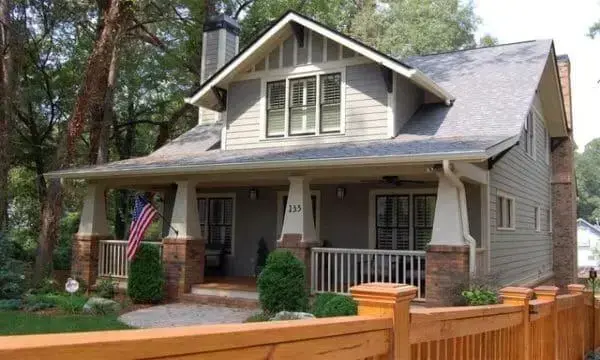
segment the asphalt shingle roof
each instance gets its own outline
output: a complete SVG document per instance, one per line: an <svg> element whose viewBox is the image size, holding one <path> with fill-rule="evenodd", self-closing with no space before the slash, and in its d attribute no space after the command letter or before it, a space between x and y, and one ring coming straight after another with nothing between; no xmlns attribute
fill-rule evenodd
<svg viewBox="0 0 600 360"><path fill-rule="evenodd" d="M397 137L393 139L320 145L239 150L220 150L221 124L199 125L148 156L111 163L95 167L75 170L84 178L86 173L120 170L153 169L177 166L199 166L215 164L248 163L259 163L278 161L389 156L411 156L442 153L447 154L484 151L505 140L519 135L552 46L551 40L541 40L447 53L408 58L403 61L423 72L456 97L454 105L434 104L423 105L404 126Z"/></svg>

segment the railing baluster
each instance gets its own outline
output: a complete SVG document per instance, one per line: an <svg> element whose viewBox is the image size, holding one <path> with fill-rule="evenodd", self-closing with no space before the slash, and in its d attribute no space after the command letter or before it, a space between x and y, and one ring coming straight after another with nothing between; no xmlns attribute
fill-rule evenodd
<svg viewBox="0 0 600 360"><path fill-rule="evenodd" d="M328 262L327 260L328 266L328 275L327 284L328 282L327 291L330 292L331 290L331 275L332 269L331 258L331 254L329 251L328 256Z"/></svg>
<svg viewBox="0 0 600 360"><path fill-rule="evenodd" d="M392 255L390 254L388 254L388 277L387 282L393 283L392 274L392 263L391 258L392 260Z"/></svg>
<svg viewBox="0 0 600 360"><path fill-rule="evenodd" d="M375 254L374 257L374 264L373 268L374 272L374 276L375 282L378 282L378 260L379 254Z"/></svg>
<svg viewBox="0 0 600 360"><path fill-rule="evenodd" d="M338 266L337 268L338 260L338 253L334 253L334 292L337 292L338 278Z"/></svg>
<svg viewBox="0 0 600 360"><path fill-rule="evenodd" d="M421 258L419 255L417 258L417 285L416 285L418 289L418 297L421 298L421 275Z"/></svg>
<svg viewBox="0 0 600 360"><path fill-rule="evenodd" d="M346 255L347 257L346 262L347 260L347 277L346 282L347 280L347 285L345 288L347 293L349 293L349 289L351 285L351 279L350 281L351 276L351 272L350 261L352 255L351 253L347 253Z"/></svg>
<svg viewBox="0 0 600 360"><path fill-rule="evenodd" d="M321 267L320 271L321 275L321 281L319 289L319 291L324 292L325 288L325 253L320 252L321 263Z"/></svg>

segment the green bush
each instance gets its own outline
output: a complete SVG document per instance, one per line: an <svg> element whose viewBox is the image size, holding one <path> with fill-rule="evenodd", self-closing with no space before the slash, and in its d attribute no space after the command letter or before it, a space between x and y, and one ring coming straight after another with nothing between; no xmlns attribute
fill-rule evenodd
<svg viewBox="0 0 600 360"><path fill-rule="evenodd" d="M8 311L17 310L21 309L23 305L21 300L19 299L3 299L5 300L0 300L0 311Z"/></svg>
<svg viewBox="0 0 600 360"><path fill-rule="evenodd" d="M330 293L325 293L317 295L313 305L312 313L319 318L329 317L346 316L357 315L358 310L356 301L348 296Z"/></svg>
<svg viewBox="0 0 600 360"><path fill-rule="evenodd" d="M496 292L492 290L483 288L471 288L464 291L463 290L462 295L467 305L473 306L498 304L498 296Z"/></svg>
<svg viewBox="0 0 600 360"><path fill-rule="evenodd" d="M585 360L600 360L600 351L592 351L586 355Z"/></svg>
<svg viewBox="0 0 600 360"><path fill-rule="evenodd" d="M135 257L130 266L128 285L128 295L134 303L158 303L163 299L165 282L163 272L158 246L147 244L141 244Z"/></svg>
<svg viewBox="0 0 600 360"><path fill-rule="evenodd" d="M27 287L25 274L27 265L24 262L16 260L12 257L14 247L12 242L7 237L0 233L0 299L16 299L21 297L24 293Z"/></svg>
<svg viewBox="0 0 600 360"><path fill-rule="evenodd" d="M275 314L281 311L286 311L299 312L306 311L308 307L308 298L306 287L305 267L303 263L294 256L291 252L287 251L278 250L273 252L268 256L266 264L258 279L257 284L259 295L259 300L263 310L268 313Z"/></svg>
<svg viewBox="0 0 600 360"><path fill-rule="evenodd" d="M76 212L69 212L60 220L59 235L58 242L53 254L53 268L56 270L70 270L71 266L72 246L72 241L73 235L77 232L80 220L80 213Z"/></svg>
<svg viewBox="0 0 600 360"><path fill-rule="evenodd" d="M100 280L96 288L96 294L100 297L108 299L112 299L116 295L117 289L117 283L110 277L108 278L105 278Z"/></svg>
<svg viewBox="0 0 600 360"><path fill-rule="evenodd" d="M63 293L61 294L32 294L25 297L26 310L31 311L35 311L43 309L57 307L68 313L80 313L88 299L84 296L75 294L71 296L70 294Z"/></svg>

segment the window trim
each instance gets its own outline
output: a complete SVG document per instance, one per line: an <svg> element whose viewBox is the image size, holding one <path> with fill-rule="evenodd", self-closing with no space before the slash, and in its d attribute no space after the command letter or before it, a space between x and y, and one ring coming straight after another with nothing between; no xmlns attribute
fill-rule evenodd
<svg viewBox="0 0 600 360"><path fill-rule="evenodd" d="M307 138L321 136L336 136L345 135L346 127L346 66L339 68L332 68L313 71L301 72L288 71L287 73L279 75L261 77L260 111L260 134L259 139L262 141L268 141L295 138ZM290 80L312 77L317 77L316 92L317 99L316 106L315 132L307 134L290 134L289 123L290 117L289 108ZM320 76L339 73L341 77L340 92L340 132L321 132L320 106L321 104L320 93L320 86L321 88ZM268 82L285 81L286 85L285 94L284 131L284 136L267 136L267 118L266 114L267 100L267 96L266 91Z"/></svg>
<svg viewBox="0 0 600 360"><path fill-rule="evenodd" d="M196 207L198 207L198 199L203 198L209 199L212 198L232 198L232 221L231 230L232 228L231 249L230 254L226 254L226 256L231 257L235 256L235 247L236 215L236 193L206 193L196 192ZM206 244L208 240L205 236L205 234L201 234L204 238L205 244ZM200 223L199 213L198 215L198 220Z"/></svg>
<svg viewBox="0 0 600 360"><path fill-rule="evenodd" d="M289 196L289 191L277 191L277 213L276 236L279 240L280 239L283 226L284 214L283 215L282 201L284 196ZM316 214L314 214L316 221L315 228L317 239L320 239L321 210L321 190L310 190L311 197L314 196L316 197L316 205L315 203Z"/></svg>
<svg viewBox="0 0 600 360"><path fill-rule="evenodd" d="M515 197L497 189L496 198L496 204L495 208L496 220L496 229L502 231L516 231L516 202ZM510 215L509 222L511 226L506 227L498 225L498 201L500 197L511 201L510 206L511 207L509 215Z"/></svg>

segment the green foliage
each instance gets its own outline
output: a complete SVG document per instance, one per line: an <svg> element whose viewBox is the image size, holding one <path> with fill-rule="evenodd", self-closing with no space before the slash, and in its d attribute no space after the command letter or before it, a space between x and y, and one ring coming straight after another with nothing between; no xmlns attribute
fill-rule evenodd
<svg viewBox="0 0 600 360"><path fill-rule="evenodd" d="M22 308L23 304L22 300L20 299L2 299L4 300L0 300L0 311L5 311L18 310Z"/></svg>
<svg viewBox="0 0 600 360"><path fill-rule="evenodd" d="M471 288L471 289L463 291L462 295L468 305L473 306L498 304L498 294L494 291L487 289L475 288Z"/></svg>
<svg viewBox="0 0 600 360"><path fill-rule="evenodd" d="M30 289L32 293L37 295L50 294L54 294L58 293L61 289L61 285L57 283L54 279L50 278L44 278L37 283L34 288Z"/></svg>
<svg viewBox="0 0 600 360"><path fill-rule="evenodd" d="M25 297L26 310L31 311L35 311L47 308L57 307L66 313L80 313L87 301L87 297L76 294L72 295L64 293L58 294L47 293L45 294L32 294Z"/></svg>
<svg viewBox="0 0 600 360"><path fill-rule="evenodd" d="M259 276L265 266L269 252L268 246L267 246L266 242L263 237L261 237L258 243L257 252L255 274L257 276Z"/></svg>
<svg viewBox="0 0 600 360"><path fill-rule="evenodd" d="M274 314L281 311L294 311L292 312L305 311L308 307L308 297L306 288L305 265L290 252L283 250L276 250L269 255L267 259L266 265L259 277L257 283L259 294L259 299L263 310L268 313Z"/></svg>
<svg viewBox="0 0 600 360"><path fill-rule="evenodd" d="M600 217L600 178L598 175L598 170L600 167L600 138L591 141L585 147L583 153L575 153L578 200L578 216L588 221L594 225Z"/></svg>
<svg viewBox="0 0 600 360"><path fill-rule="evenodd" d="M58 243L54 251L53 260L53 266L55 270L70 270L71 266L72 248L72 241L73 235L77 232L80 220L80 212L69 212L62 218L60 222Z"/></svg>
<svg viewBox="0 0 600 360"><path fill-rule="evenodd" d="M0 234L0 299L16 299L21 297L25 291L27 286L25 272L26 274L26 265L21 261L15 260L12 258L13 254L13 244L5 237Z"/></svg>
<svg viewBox="0 0 600 360"><path fill-rule="evenodd" d="M160 259L158 246L142 243L134 259L131 263L128 282L128 295L134 303L158 303L163 299L165 282L164 278L162 265Z"/></svg>
<svg viewBox="0 0 600 360"><path fill-rule="evenodd" d="M244 322L246 323L265 322L269 321L271 317L271 315L265 312L261 312L254 314L247 318Z"/></svg>
<svg viewBox="0 0 600 360"><path fill-rule="evenodd" d="M357 315L358 309L356 301L348 296L331 293L317 294L317 296L313 304L312 313L318 318L342 316L348 316Z"/></svg>
<svg viewBox="0 0 600 360"><path fill-rule="evenodd" d="M107 277L109 278L104 278L99 281L96 287L96 294L100 297L108 299L112 299L116 295L117 289L117 283L111 277Z"/></svg>
<svg viewBox="0 0 600 360"><path fill-rule="evenodd" d="M585 360L600 360L600 351L592 351L586 355Z"/></svg>

